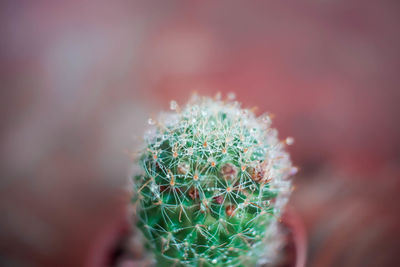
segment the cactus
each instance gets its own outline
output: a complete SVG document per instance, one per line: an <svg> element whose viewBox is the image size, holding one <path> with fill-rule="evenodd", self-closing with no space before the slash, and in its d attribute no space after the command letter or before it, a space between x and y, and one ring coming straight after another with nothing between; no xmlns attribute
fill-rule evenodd
<svg viewBox="0 0 400 267"><path fill-rule="evenodd" d="M272 118L268 113L257 118L251 110L241 108L240 104L230 96L228 100L194 96L182 110L175 101L171 101L170 112L161 114L158 120L149 119L150 129L145 135L145 147L141 150L137 161L140 170L133 178L134 194L137 216L137 225L142 232L148 249L152 251L158 266L255 266L261 255L271 249L268 245L277 233L274 226L281 215L281 211L291 191L291 183L288 177L296 171L284 149L286 144L293 143L290 137L284 142L278 140L276 130L270 127Z"/></svg>

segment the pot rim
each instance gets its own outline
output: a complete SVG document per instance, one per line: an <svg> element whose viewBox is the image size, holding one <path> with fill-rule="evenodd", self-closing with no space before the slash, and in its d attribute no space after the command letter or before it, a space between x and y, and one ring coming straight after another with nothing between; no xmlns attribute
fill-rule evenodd
<svg viewBox="0 0 400 267"><path fill-rule="evenodd" d="M292 233L292 237L295 247L295 267L306 267L307 249L307 243L308 245L307 238L306 229L302 219L292 206L288 205L286 208L284 213L282 217L282 223L291 229Z"/></svg>

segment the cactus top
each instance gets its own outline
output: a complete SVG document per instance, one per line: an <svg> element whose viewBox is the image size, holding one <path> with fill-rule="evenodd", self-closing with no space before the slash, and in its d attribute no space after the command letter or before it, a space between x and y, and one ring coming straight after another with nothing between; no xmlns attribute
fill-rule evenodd
<svg viewBox="0 0 400 267"><path fill-rule="evenodd" d="M262 252L269 248L266 239L272 234L269 230L277 220L290 192L290 179L287 178L297 170L292 165L288 154L284 149L286 144L278 139L276 130L271 127L271 118L267 113L257 118L251 110L241 108L240 103L232 100L223 101L218 99L194 97L182 109L172 100L171 105L171 112L161 114L157 121L150 119L151 129L145 134L145 146L138 161L142 173L134 176L135 195L134 201L137 206L138 225L147 241L147 246L154 254L158 266L253 266ZM286 143L291 143L292 139L287 139Z"/></svg>

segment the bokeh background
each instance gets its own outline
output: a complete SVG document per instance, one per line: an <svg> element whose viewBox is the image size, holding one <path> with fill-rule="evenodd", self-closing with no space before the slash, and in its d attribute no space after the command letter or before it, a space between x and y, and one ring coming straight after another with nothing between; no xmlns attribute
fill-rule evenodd
<svg viewBox="0 0 400 267"><path fill-rule="evenodd" d="M291 203L303 220L307 230L308 244L308 266L396 266L400 264L400 122L400 77L400 1L389 0L213 1L5 1L0 2L0 78L1 82L0 115L0 266L141 266L142 252L137 240L125 237L131 235L126 208L130 196L125 187L130 165L130 151L140 139L149 116L167 108L171 98L183 104L195 90L201 95L234 92L245 107L256 107L259 114L268 111L275 114L274 126L278 128L282 139L293 135L295 143L290 149L293 160L300 170L294 181L296 188Z"/></svg>

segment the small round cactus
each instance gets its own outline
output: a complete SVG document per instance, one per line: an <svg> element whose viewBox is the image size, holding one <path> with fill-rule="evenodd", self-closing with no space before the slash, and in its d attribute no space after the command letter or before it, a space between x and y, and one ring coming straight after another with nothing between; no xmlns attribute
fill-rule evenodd
<svg viewBox="0 0 400 267"><path fill-rule="evenodd" d="M255 266L263 254L272 248L269 245L277 234L275 225L291 191L291 183L288 177L296 171L284 149L286 144L293 143L290 137L284 142L278 140L276 130L271 127L271 118L267 113L257 118L250 109L242 109L239 103L231 96L225 101L219 99L194 96L185 107L180 108L175 101L171 101L170 107L172 111L160 114L157 120L149 119L150 129L145 135L145 146L138 156L139 170L133 177L135 193L133 200L136 206L137 224L146 239L146 245L153 253L158 266Z"/></svg>

